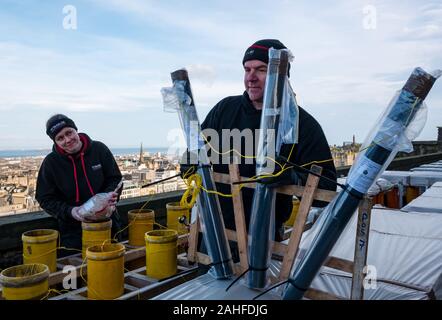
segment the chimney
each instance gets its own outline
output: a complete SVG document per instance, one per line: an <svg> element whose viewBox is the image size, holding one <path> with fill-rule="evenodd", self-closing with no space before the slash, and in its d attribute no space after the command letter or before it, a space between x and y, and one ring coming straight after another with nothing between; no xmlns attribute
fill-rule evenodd
<svg viewBox="0 0 442 320"><path fill-rule="evenodd" d="M438 129L438 135L437 142L440 144L442 144L442 127L437 127Z"/></svg>

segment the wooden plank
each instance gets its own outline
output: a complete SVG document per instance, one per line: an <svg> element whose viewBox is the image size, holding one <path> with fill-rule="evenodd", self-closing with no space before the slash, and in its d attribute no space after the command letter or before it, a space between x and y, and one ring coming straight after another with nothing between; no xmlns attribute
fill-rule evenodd
<svg viewBox="0 0 442 320"><path fill-rule="evenodd" d="M187 257L188 261L193 263L197 261L197 255L198 239L198 235L200 227L199 224L200 224L199 219L199 215L197 215L196 220L193 224L192 223L190 229L189 242L188 253Z"/></svg>
<svg viewBox="0 0 442 320"><path fill-rule="evenodd" d="M272 253L274 254L282 257L286 255L288 247L288 245L282 242L280 242L272 241ZM226 229L227 239L230 241L237 241L237 235L235 231L228 229Z"/></svg>
<svg viewBox="0 0 442 320"><path fill-rule="evenodd" d="M212 172L214 181L218 183L229 184L231 184L230 177L230 175L229 174L225 174L216 172Z"/></svg>
<svg viewBox="0 0 442 320"><path fill-rule="evenodd" d="M247 244L247 240L248 234L247 234L245 217L244 212L244 206L243 201L242 192L239 185L232 184L231 187L232 197L234 212L237 239L240 262L241 269L240 273L241 273L248 269ZM239 169L237 164L229 164L229 168L231 183L236 182L240 180L240 176Z"/></svg>
<svg viewBox="0 0 442 320"><path fill-rule="evenodd" d="M289 277L292 266L297 253L302 234L304 227L313 199L314 192L318 185L319 181L319 177L309 174L304 191L302 198L289 241L287 253L284 257L279 276L280 281L287 279ZM321 174L322 168L318 166L314 165L310 168L314 173Z"/></svg>
<svg viewBox="0 0 442 320"><path fill-rule="evenodd" d="M354 266L352 271L353 275L352 279L351 296L351 300L363 300L364 290L363 284L365 276L364 271L367 261L367 257L371 214L372 202L370 198L364 197L364 198L359 207L358 214L358 220L356 234L354 257Z"/></svg>
<svg viewBox="0 0 442 320"><path fill-rule="evenodd" d="M149 281L144 279L140 279L136 277L132 276L132 274L125 276L125 282L138 288L141 288L151 284L152 282Z"/></svg>
<svg viewBox="0 0 442 320"><path fill-rule="evenodd" d="M83 267L83 269L81 265L77 266L72 266L75 268L73 269L69 269L69 272L63 272L63 270L58 271L50 274L48 280L48 282L49 286L53 286L62 282L65 277L74 272L79 276L77 277L81 277L80 272L84 277L87 273L87 268L85 264Z"/></svg>
<svg viewBox="0 0 442 320"><path fill-rule="evenodd" d="M178 274L172 277L149 285L134 291L125 294L117 298L116 300L120 300L141 299L139 298L148 299L153 297L181 284L194 278L198 275L197 268L198 267L194 267L182 274Z"/></svg>
<svg viewBox="0 0 442 320"><path fill-rule="evenodd" d="M287 254L288 246L287 244L281 242L277 242L273 241L272 252L273 254L278 255L282 257L283 257Z"/></svg>
<svg viewBox="0 0 442 320"><path fill-rule="evenodd" d="M329 256L324 264L324 266L350 273L354 272L353 271L354 263L351 261L331 256Z"/></svg>
<svg viewBox="0 0 442 320"><path fill-rule="evenodd" d="M330 202L335 198L338 193L334 191L320 189L316 189L313 195L314 200L317 200L321 201ZM289 195L294 195L297 197L302 197L305 187L301 186L293 185L289 185L291 186L283 186L279 188L276 189L276 192Z"/></svg>
<svg viewBox="0 0 442 320"><path fill-rule="evenodd" d="M125 254L124 258L125 262L127 262L135 260L146 256L146 249L144 246L135 249L129 250L131 251L126 251Z"/></svg>
<svg viewBox="0 0 442 320"><path fill-rule="evenodd" d="M338 297L336 296L316 289L310 288L305 292L304 297L308 299L315 300L339 300L344 298Z"/></svg>
<svg viewBox="0 0 442 320"><path fill-rule="evenodd" d="M292 185L288 186L283 186L276 189L276 192L288 195L294 195L300 197L303 195L305 187L301 186ZM314 193L314 199L320 201L331 202L338 193L334 191L320 189L316 189ZM230 184L230 176L227 174L213 173L215 181L219 183ZM252 189L256 188L256 183L248 183L244 184L244 188L252 188ZM240 181L246 181L250 179L246 177L240 177Z"/></svg>
<svg viewBox="0 0 442 320"><path fill-rule="evenodd" d="M211 260L210 256L207 255L199 252L197 252L197 261L202 264L207 265L211 264L212 261Z"/></svg>

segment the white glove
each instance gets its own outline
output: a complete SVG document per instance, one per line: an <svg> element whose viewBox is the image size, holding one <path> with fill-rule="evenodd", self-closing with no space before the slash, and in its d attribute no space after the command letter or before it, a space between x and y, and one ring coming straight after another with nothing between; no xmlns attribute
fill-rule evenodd
<svg viewBox="0 0 442 320"><path fill-rule="evenodd" d="M72 208L71 212L71 216L76 220L82 222L86 221L85 220L80 214L79 211L80 207L75 207L73 208Z"/></svg>

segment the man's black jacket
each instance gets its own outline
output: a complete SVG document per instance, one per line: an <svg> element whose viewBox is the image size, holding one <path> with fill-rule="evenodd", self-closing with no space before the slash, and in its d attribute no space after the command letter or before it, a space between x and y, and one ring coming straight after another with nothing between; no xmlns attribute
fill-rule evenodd
<svg viewBox="0 0 442 320"><path fill-rule="evenodd" d="M213 145L208 136L209 141L217 151L226 151L234 148L232 139L222 139L222 129L237 129L242 132L245 128L254 131L260 128L261 110L257 110L252 104L246 91L242 96L233 96L223 99L210 111L202 125L202 129L214 129L220 138L218 145ZM323 175L336 181L336 170L334 166L329 146L321 127L313 117L299 106L299 130L298 143L294 147L290 161L300 165L308 164L314 161L330 160L317 164L323 167ZM277 193L275 212L276 216L275 227L277 231L276 237L278 240L278 231L284 222L289 218L292 208L292 197ZM231 198L221 197L219 199L224 218L226 228L235 230L235 222L233 212L233 204ZM242 188L246 224L249 225L254 189ZM240 175L246 177L252 177L256 175L256 163L254 158L251 164L245 164L246 159L242 158L239 167ZM213 171L221 173L228 173L228 165L221 163L221 157L218 163L213 165ZM321 178L319 185L320 189L336 190L336 185ZM231 194L230 185L217 183L216 188L220 193ZM281 155L288 156L293 145L283 145L281 149ZM299 173L303 185L305 184L307 175ZM244 139L242 139L240 152L244 154L245 147ZM326 203L314 202L315 206L324 206ZM255 154L254 146L246 146ZM210 156L213 160L213 151L209 151ZM304 167L309 169L311 164Z"/></svg>

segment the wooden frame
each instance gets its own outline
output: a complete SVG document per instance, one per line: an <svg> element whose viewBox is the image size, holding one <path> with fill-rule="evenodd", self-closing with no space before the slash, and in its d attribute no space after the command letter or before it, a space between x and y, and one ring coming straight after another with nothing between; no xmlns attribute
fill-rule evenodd
<svg viewBox="0 0 442 320"><path fill-rule="evenodd" d="M273 242L272 254L282 260L282 264L278 278L273 280L273 282L286 280L289 276L298 251L301 238L313 200L331 202L338 192L323 190L317 188L320 178L310 173L305 186L290 185L278 188L276 192L302 198L294 224L290 231L289 243ZM366 264L368 248L368 238L372 203L369 198L364 198L359 207L358 224L356 233L354 261L351 261L330 256L324 264L325 266L347 272L352 274L352 284L351 299L363 299L364 268ZM239 185L232 183L240 181L245 181L249 178L240 177L237 164L230 164L229 169L229 174L213 173L215 182L231 185L236 231L226 229L227 239L238 243L240 262L235 265L235 274L240 274L248 268L247 253L247 236L241 190ZM197 261L203 264L210 264L210 257L197 251L197 236L200 229L198 218L192 225L190 233L188 257L191 262ZM315 289L309 288L304 297L311 299L344 299ZM313 165L310 170L319 175L322 171L322 167ZM243 187L250 188L256 188L256 183L248 183Z"/></svg>

